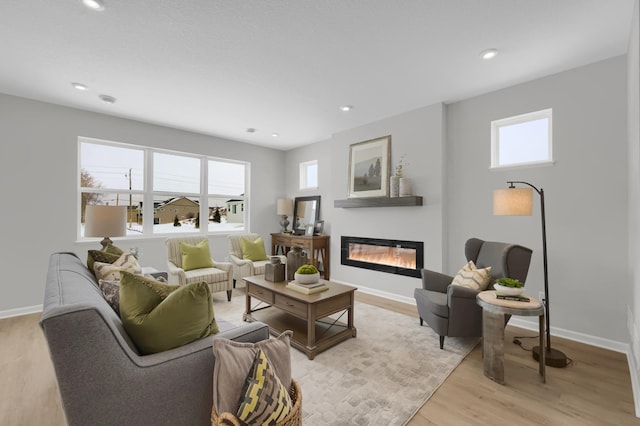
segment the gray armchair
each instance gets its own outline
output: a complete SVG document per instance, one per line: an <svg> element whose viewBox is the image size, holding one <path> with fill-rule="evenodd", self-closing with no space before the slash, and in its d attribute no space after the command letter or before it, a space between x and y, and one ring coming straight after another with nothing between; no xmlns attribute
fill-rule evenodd
<svg viewBox="0 0 640 426"><path fill-rule="evenodd" d="M470 288L454 285L450 285L454 277L422 268L422 288L416 288L414 294L420 319L420 326L425 321L440 337L440 349L443 349L445 336L454 337L482 337L482 309L477 305L476 300L477 291ZM527 276L532 253L531 249L519 245L497 242L488 242L475 238L470 238L465 245L465 254L468 261L472 260L478 268L492 267L490 287L491 290L496 279L504 277L515 278L524 283Z"/></svg>

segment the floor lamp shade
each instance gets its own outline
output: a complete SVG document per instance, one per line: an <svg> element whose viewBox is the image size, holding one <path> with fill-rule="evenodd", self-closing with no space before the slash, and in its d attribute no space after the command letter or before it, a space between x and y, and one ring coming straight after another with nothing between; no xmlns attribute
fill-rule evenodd
<svg viewBox="0 0 640 426"><path fill-rule="evenodd" d="M126 235L126 206L87 205L85 213L85 228L84 237L105 237L101 242L104 248L111 243L110 237L118 237Z"/></svg>
<svg viewBox="0 0 640 426"><path fill-rule="evenodd" d="M508 188L504 189L498 189L494 190L493 207L494 215L511 215L528 216L532 215L533 191L531 188Z"/></svg>

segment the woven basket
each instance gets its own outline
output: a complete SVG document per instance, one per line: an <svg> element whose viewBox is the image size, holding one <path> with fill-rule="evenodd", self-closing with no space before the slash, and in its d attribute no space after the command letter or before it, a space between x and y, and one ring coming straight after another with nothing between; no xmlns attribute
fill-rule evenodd
<svg viewBox="0 0 640 426"><path fill-rule="evenodd" d="M298 426L302 425L302 412L301 408L302 402L302 397L301 390L298 384L292 379L289 392L292 402L292 409L286 418L281 422L276 424L279 426ZM221 426L225 425L242 426L243 424L234 414L226 412L219 414L216 411L215 407L212 407L211 420L212 426Z"/></svg>

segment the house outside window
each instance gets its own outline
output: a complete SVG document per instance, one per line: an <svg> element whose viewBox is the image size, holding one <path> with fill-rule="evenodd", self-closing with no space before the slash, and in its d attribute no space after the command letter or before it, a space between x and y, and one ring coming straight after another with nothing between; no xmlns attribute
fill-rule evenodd
<svg viewBox="0 0 640 426"><path fill-rule="evenodd" d="M553 164L552 126L552 108L498 120L491 121L491 169L510 167Z"/></svg>
<svg viewBox="0 0 640 426"><path fill-rule="evenodd" d="M87 204L118 205L127 205L127 236L195 232L212 233L221 232L244 231L246 222L245 195L247 191L245 185L249 163L209 157L194 154L173 152L146 147L80 137L79 142L79 201L80 207L78 234L81 239L84 234L84 214ZM228 203L241 207L240 213L228 218Z"/></svg>

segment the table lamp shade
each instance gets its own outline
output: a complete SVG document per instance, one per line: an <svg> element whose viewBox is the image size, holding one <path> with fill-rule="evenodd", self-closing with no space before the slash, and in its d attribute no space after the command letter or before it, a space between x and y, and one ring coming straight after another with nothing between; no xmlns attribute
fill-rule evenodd
<svg viewBox="0 0 640 426"><path fill-rule="evenodd" d="M533 193L531 188L508 188L504 189L498 189L494 190L493 207L494 215L505 215L528 216L532 215Z"/></svg>
<svg viewBox="0 0 640 426"><path fill-rule="evenodd" d="M291 216L293 213L293 199L281 198L277 200L277 215L282 215Z"/></svg>
<svg viewBox="0 0 640 426"><path fill-rule="evenodd" d="M108 240L109 237L118 237L126 235L126 206L87 205L85 213L85 228L84 237L103 237Z"/></svg>

